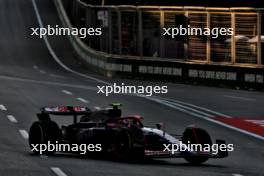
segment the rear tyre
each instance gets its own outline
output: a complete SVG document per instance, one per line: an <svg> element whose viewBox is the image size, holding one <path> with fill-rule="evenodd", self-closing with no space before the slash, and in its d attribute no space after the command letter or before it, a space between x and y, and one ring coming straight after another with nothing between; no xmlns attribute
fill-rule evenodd
<svg viewBox="0 0 264 176"><path fill-rule="evenodd" d="M212 145L212 141L210 135L204 130L199 128L191 127L187 127L183 134L182 141L184 144L188 144L188 142L191 144L200 144L204 147L205 144L209 144L210 146ZM197 165L201 164L205 162L210 158L207 157L199 157L187 156L183 158L191 164Z"/></svg>
<svg viewBox="0 0 264 176"><path fill-rule="evenodd" d="M130 157L130 153L131 155L133 145L132 142L132 137L128 130L122 130L118 132L117 132L115 137L114 150L114 154L116 159L122 159L120 160L129 159Z"/></svg>
<svg viewBox="0 0 264 176"><path fill-rule="evenodd" d="M48 143L53 145L57 142L59 143L61 140L61 130L60 130L58 125L53 121L49 120L44 120L46 121L40 121L34 122L30 128L29 133L29 143L31 151L36 154L42 154L51 155L55 153L56 152L55 147L50 147L50 150L46 150L42 152L44 153L40 153L40 145L43 144L47 147ZM38 146L34 148L33 146ZM43 147L42 150L44 147L43 145Z"/></svg>
<svg viewBox="0 0 264 176"><path fill-rule="evenodd" d="M133 149L133 156L131 156L131 159L138 161L142 161L146 159L145 156L145 148L141 147L139 148L137 148Z"/></svg>

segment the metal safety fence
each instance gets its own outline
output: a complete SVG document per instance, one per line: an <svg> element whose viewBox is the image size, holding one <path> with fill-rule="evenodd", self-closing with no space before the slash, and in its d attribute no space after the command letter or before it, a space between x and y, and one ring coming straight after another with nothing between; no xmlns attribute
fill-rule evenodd
<svg viewBox="0 0 264 176"><path fill-rule="evenodd" d="M90 47L95 50L111 54L128 56L133 56L146 59L150 58L159 60L166 59L184 62L198 62L212 64L221 64L244 65L256 67L262 67L264 64L263 50L264 36L263 19L262 17L264 9L248 8L216 8L194 7L153 6L95 6L84 3L80 0L63 0L64 6L71 21L74 26L80 28L85 27L102 28L102 35L98 36L90 36L82 40ZM213 38L209 36L189 35L178 36L174 38L163 35L163 28L175 28L181 26L185 27L189 26L197 28L233 28L233 35L223 35Z"/></svg>

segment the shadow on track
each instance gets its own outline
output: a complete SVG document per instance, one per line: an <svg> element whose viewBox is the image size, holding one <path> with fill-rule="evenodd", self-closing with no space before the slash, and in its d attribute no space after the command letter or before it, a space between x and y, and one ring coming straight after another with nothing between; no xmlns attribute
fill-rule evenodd
<svg viewBox="0 0 264 176"><path fill-rule="evenodd" d="M178 163L167 161L169 160L173 161L178 159L179 160L181 159L177 158L171 159L173 158L165 159L154 159L148 158L140 160L134 160L136 159L130 160L121 160L113 159L113 157L103 155L101 156L96 155L96 156L81 155L68 153L58 153L49 156L43 155L43 157L46 157L50 159L62 159L60 158L79 159L93 161L101 161L115 163L120 164L120 163L133 165L156 166L154 165L161 166L171 166L190 167L209 168L226 168L226 166L218 165L206 164L206 163L199 165L194 165L190 163L184 162L186 163ZM31 152L30 156L36 156L38 157L42 155L40 155L32 154Z"/></svg>

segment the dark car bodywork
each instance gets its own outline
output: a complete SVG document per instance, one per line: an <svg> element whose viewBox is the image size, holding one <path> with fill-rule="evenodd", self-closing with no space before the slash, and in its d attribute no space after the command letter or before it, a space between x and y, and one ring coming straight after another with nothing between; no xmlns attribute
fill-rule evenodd
<svg viewBox="0 0 264 176"><path fill-rule="evenodd" d="M157 128L145 127L142 122L143 118L137 115L131 116L121 117L121 111L118 107L118 105L113 105L113 107L100 110L92 111L85 107L73 107L69 106L61 107L46 107L41 109L41 113L38 114L39 121L35 123L42 127L41 131L57 131L52 133L49 138L55 141L55 140L61 143L72 144L102 144L102 153L109 153L118 158L164 158L181 157L192 163L199 164L204 162L210 158L223 158L228 156L227 152L221 152L217 154L213 154L209 152L195 152L191 151L171 153L170 151L164 151L164 144L174 144L183 141L181 136L171 135L161 129L161 125L157 125ZM73 124L59 127L50 119L50 115L73 116ZM189 127L184 131L191 132L196 130L200 136L200 140L212 144L211 139L205 130L194 127ZM37 131L33 129L34 123L30 129L29 140L30 144L38 142L39 140L35 140ZM217 140L217 143L226 143L222 140ZM57 126L53 129L49 129L50 126ZM48 138L44 141L39 141L44 143L47 142ZM45 129L45 123L50 125L46 125L47 129ZM55 133L57 137L52 138ZM191 141L193 137L189 135L190 139Z"/></svg>

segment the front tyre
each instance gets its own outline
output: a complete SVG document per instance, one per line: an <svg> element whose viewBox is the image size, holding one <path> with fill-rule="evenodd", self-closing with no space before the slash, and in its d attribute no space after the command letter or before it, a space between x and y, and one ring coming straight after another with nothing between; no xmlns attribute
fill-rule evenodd
<svg viewBox="0 0 264 176"><path fill-rule="evenodd" d="M185 144L189 144L187 143L194 144L201 144L203 148L206 145L204 144L212 146L212 141L210 135L204 130L200 128L192 127L187 127L183 134L182 141ZM185 156L184 159L190 163L196 165L197 165L201 164L205 162L209 159L208 157L200 156ZM199 152L198 150L197 152Z"/></svg>

